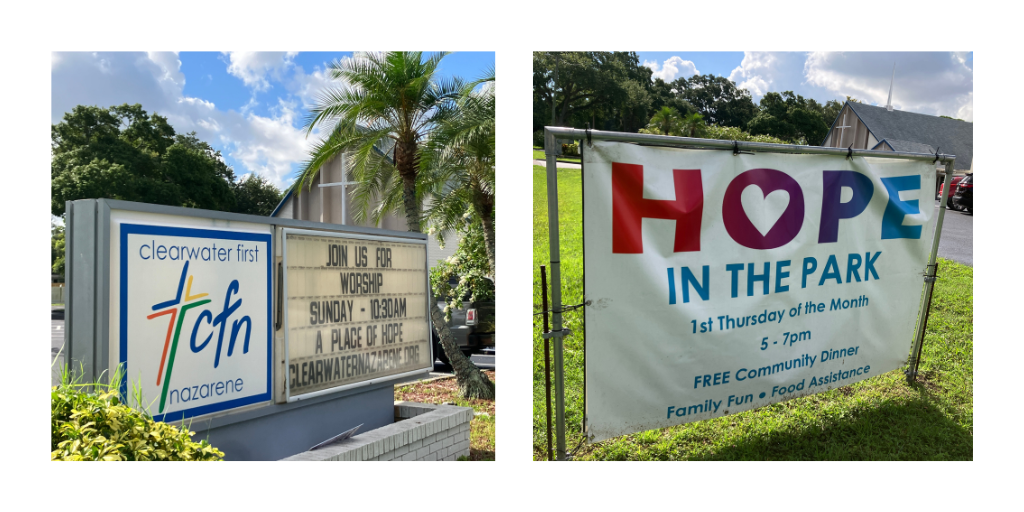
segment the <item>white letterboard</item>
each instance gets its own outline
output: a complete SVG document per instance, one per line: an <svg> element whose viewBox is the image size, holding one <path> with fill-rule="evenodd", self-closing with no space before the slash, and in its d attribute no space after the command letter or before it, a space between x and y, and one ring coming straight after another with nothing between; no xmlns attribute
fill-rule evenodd
<svg viewBox="0 0 1024 512"><path fill-rule="evenodd" d="M363 384L432 367L430 327L427 312L428 288L426 269L426 245L422 241L304 231L286 230L284 252L287 372L287 389L291 400L306 394Z"/></svg>

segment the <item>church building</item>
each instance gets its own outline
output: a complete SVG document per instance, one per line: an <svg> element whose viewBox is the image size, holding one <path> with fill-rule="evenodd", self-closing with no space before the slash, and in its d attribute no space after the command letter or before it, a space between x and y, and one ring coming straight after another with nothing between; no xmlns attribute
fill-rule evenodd
<svg viewBox="0 0 1024 512"><path fill-rule="evenodd" d="M404 215L389 213L384 216L379 225L374 225L371 221L355 222L354 217L356 210L353 205L352 188L355 184L350 175L343 178L343 166L346 155L342 154L326 163L313 179L312 186L298 193L293 189L287 192L275 210L271 213L271 217L294 219L362 227L374 227L397 231L407 231L407 223ZM458 244L457 236L453 234L446 238L443 250L434 236L428 236L427 247L428 262L430 267L454 254Z"/></svg>
<svg viewBox="0 0 1024 512"><path fill-rule="evenodd" d="M964 121L898 110L891 107L892 92L891 88L887 106L873 106L862 103L846 101L821 145L827 147L922 153L940 153L955 155L954 171L956 175L973 171L973 123ZM940 163L937 167L936 192L943 179L944 169Z"/></svg>

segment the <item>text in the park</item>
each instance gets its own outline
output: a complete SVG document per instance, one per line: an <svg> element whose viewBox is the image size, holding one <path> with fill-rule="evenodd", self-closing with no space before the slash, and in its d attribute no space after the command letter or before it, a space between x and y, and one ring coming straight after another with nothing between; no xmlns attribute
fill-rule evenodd
<svg viewBox="0 0 1024 512"><path fill-rule="evenodd" d="M286 238L287 251L288 323L288 385L292 396L399 374L426 367L431 364L426 313L425 245L418 244L289 233Z"/></svg>
<svg viewBox="0 0 1024 512"><path fill-rule="evenodd" d="M924 234L933 213L920 202L930 198L934 168L922 162L808 155L753 154L647 147L600 141L584 151L584 238L587 354L587 431L590 441L743 411L789 398L833 389L897 368L905 361L917 309L927 248Z"/></svg>

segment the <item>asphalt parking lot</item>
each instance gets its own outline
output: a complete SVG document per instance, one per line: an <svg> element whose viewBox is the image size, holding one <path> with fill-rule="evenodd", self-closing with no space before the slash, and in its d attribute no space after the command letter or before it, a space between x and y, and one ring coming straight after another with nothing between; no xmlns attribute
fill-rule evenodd
<svg viewBox="0 0 1024 512"><path fill-rule="evenodd" d="M943 221L942 234L939 245L938 256L958 262L966 265L973 266L973 212L969 213L946 209ZM934 206L936 216L940 207L938 199Z"/></svg>

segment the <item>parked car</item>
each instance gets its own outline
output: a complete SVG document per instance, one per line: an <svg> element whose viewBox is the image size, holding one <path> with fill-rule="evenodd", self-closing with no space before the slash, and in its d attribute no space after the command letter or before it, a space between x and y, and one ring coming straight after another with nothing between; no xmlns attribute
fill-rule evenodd
<svg viewBox="0 0 1024 512"><path fill-rule="evenodd" d="M461 351L468 357L471 353L489 349L493 350L495 346L495 325L494 304L493 300L471 302L469 296L463 296L462 308L451 310L451 319L446 323ZM449 360L442 348L436 331L431 332L435 357L443 363L448 364ZM443 310L447 304L444 298L437 298L437 305ZM452 289L458 285L458 278L454 277L448 281Z"/></svg>
<svg viewBox="0 0 1024 512"><path fill-rule="evenodd" d="M951 190L947 198L946 206L948 209L959 210L961 209L954 204L953 199L955 192L956 192L958 183L965 177L963 176L953 176L951 184ZM941 183L939 189L939 193L936 199L941 199L943 191L944 183Z"/></svg>
<svg viewBox="0 0 1024 512"><path fill-rule="evenodd" d="M957 186L953 200L954 204L964 210L974 213L973 204L973 173L968 173L963 180L961 180Z"/></svg>

